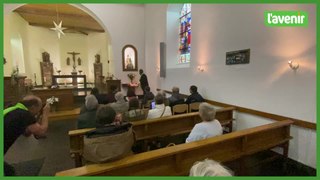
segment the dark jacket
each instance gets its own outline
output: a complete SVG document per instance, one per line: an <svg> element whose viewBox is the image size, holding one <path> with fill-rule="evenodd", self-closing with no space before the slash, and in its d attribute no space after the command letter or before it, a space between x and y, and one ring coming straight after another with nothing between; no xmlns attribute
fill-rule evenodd
<svg viewBox="0 0 320 180"><path fill-rule="evenodd" d="M154 98L154 94L151 92L146 92L143 98L142 103L145 104L149 101L147 100L153 100Z"/></svg>
<svg viewBox="0 0 320 180"><path fill-rule="evenodd" d="M193 93L189 96L188 97L185 103L189 104L195 102L204 102L204 100L202 96L197 92L196 92L194 93Z"/></svg>
<svg viewBox="0 0 320 180"><path fill-rule="evenodd" d="M96 113L97 109L91 110L87 110L86 108L86 110L81 112L78 118L77 123L77 127L78 129L89 128L94 128L96 125L95 116L96 118Z"/></svg>
<svg viewBox="0 0 320 180"><path fill-rule="evenodd" d="M143 91L145 91L145 87L148 86L149 86L147 76L143 73L140 78L140 84Z"/></svg>
<svg viewBox="0 0 320 180"><path fill-rule="evenodd" d="M184 101L184 97L183 99L182 95L178 94L172 94L172 96L168 98L169 102L169 104L172 108L174 105L180 104L184 104L185 103Z"/></svg>

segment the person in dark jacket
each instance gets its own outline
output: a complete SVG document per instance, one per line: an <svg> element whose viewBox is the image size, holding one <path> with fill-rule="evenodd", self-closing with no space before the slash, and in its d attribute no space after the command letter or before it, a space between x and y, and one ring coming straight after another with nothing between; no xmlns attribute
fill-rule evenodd
<svg viewBox="0 0 320 180"><path fill-rule="evenodd" d="M100 94L99 90L97 89L99 88L94 87L91 91L90 95L91 94L94 95L98 101L99 104L107 104L109 103L107 99L106 95Z"/></svg>
<svg viewBox="0 0 320 180"><path fill-rule="evenodd" d="M90 94L91 95L87 95L85 99L85 104L83 108L81 109L80 114L77 121L77 127L78 129L87 128L94 128L96 124L95 119L96 113L98 106L99 106L98 101L95 96Z"/></svg>
<svg viewBox="0 0 320 180"><path fill-rule="evenodd" d="M144 96L146 94L145 89L148 85L149 87L148 79L146 75L146 73L145 75L142 69L140 69L139 72L140 76L140 80L138 81L140 81L140 85L143 91Z"/></svg>
<svg viewBox="0 0 320 180"><path fill-rule="evenodd" d="M153 93L150 91L150 87L148 86L146 86L145 91L145 92L142 102L143 105L147 103L149 99L150 100L154 100L154 96L155 97Z"/></svg>
<svg viewBox="0 0 320 180"><path fill-rule="evenodd" d="M189 104L195 102L204 102L204 100L202 96L197 92L197 87L195 85L191 85L193 86L190 86L190 91L191 95L189 96L188 97L185 102L185 103Z"/></svg>
<svg viewBox="0 0 320 180"><path fill-rule="evenodd" d="M179 88L177 87L173 87L172 90L172 95L168 98L169 102L169 104L172 108L175 105L180 104L184 104L184 100L183 96L179 93Z"/></svg>

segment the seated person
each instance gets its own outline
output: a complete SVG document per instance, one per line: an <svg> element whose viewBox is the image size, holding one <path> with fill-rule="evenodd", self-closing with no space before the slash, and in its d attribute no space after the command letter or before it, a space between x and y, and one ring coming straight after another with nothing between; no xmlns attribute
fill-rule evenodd
<svg viewBox="0 0 320 180"><path fill-rule="evenodd" d="M136 98L132 98L131 100L130 98L129 105L129 111L127 112L125 112L124 117L123 117L125 121L132 121L141 120L146 118L145 115L144 111L141 109L139 109L140 105L139 107L139 100Z"/></svg>
<svg viewBox="0 0 320 180"><path fill-rule="evenodd" d="M162 94L160 93L158 93L155 97L155 104L156 104L154 109L150 109L148 113L147 119L151 119L158 118L166 116L170 116L172 115L171 108L169 106L165 106L164 102L164 98Z"/></svg>
<svg viewBox="0 0 320 180"><path fill-rule="evenodd" d="M119 91L117 87L113 85L111 85L107 95L106 96L106 100L109 104L110 103L116 102L115 95L118 91Z"/></svg>
<svg viewBox="0 0 320 180"><path fill-rule="evenodd" d="M131 149L134 143L134 135L132 129L132 124L129 123L115 124L116 120L116 112L110 107L106 105L103 105L98 108L96 116L96 129L88 132L84 137L84 141L83 156L85 160L90 162L99 163L115 160L132 154Z"/></svg>
<svg viewBox="0 0 320 180"><path fill-rule="evenodd" d="M117 92L115 95L116 102L110 104L110 108L111 107L115 110L117 114L119 113L123 114L123 113L128 111L129 107L129 106L128 102L125 101L124 96L121 92Z"/></svg>
<svg viewBox="0 0 320 180"><path fill-rule="evenodd" d="M142 104L145 105L149 100L153 100L154 98L154 94L150 91L150 87L148 86L146 86L145 89L145 93L142 100Z"/></svg>
<svg viewBox="0 0 320 180"><path fill-rule="evenodd" d="M199 106L199 116L201 117L202 121L202 122L195 125L186 140L186 143L199 140L204 139L211 137L217 136L222 134L222 127L219 121L215 119L216 112L213 106L207 103L201 103Z"/></svg>
<svg viewBox="0 0 320 180"><path fill-rule="evenodd" d="M96 112L99 104L98 105L98 101L95 96L90 94L91 95L87 95L85 99L85 104L83 108L81 110L77 120L77 127L78 129L87 128L94 128L96 124L95 121Z"/></svg>
<svg viewBox="0 0 320 180"><path fill-rule="evenodd" d="M100 94L98 88L94 87L94 89L93 87L90 94L94 95L98 101L99 104L107 104L108 102L105 95Z"/></svg>
<svg viewBox="0 0 320 180"><path fill-rule="evenodd" d="M169 102L169 104L172 108L175 105L180 104L184 104L184 99L180 93L179 95L179 88L177 87L173 87L172 90L172 95L168 98Z"/></svg>
<svg viewBox="0 0 320 180"><path fill-rule="evenodd" d="M169 104L169 100L166 96L166 92L162 90L161 89L158 93L162 94L163 98L164 98L164 102L165 106L169 106L170 102Z"/></svg>
<svg viewBox="0 0 320 180"><path fill-rule="evenodd" d="M197 92L197 87L193 85L191 85L189 90L190 90L191 95L187 98L185 103L189 104L195 102L203 102L205 101L201 95Z"/></svg>
<svg viewBox="0 0 320 180"><path fill-rule="evenodd" d="M206 160L196 162L194 164L190 170L190 172L189 176L232 176L233 173L229 170L221 165L217 162L209 159L204 159Z"/></svg>
<svg viewBox="0 0 320 180"><path fill-rule="evenodd" d="M135 91L134 87L128 87L127 94L127 98L126 96L127 101L131 101L129 100L133 98L138 98L136 94L135 95Z"/></svg>

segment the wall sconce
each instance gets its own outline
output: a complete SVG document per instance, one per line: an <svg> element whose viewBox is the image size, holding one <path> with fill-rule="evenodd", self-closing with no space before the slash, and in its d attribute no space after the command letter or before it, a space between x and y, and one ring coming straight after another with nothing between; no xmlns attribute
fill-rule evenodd
<svg viewBox="0 0 320 180"><path fill-rule="evenodd" d="M292 60L289 60L288 63L290 68L294 70L297 70L299 67L299 63Z"/></svg>
<svg viewBox="0 0 320 180"><path fill-rule="evenodd" d="M204 66L199 65L198 68L197 66L198 71L203 72L204 70Z"/></svg>
<svg viewBox="0 0 320 180"><path fill-rule="evenodd" d="M156 70L159 74L160 70L160 68L161 67L157 66Z"/></svg>

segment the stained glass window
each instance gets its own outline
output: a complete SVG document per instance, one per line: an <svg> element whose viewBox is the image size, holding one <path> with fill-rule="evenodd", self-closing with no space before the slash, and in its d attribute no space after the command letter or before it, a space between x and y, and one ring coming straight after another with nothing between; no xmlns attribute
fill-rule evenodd
<svg viewBox="0 0 320 180"><path fill-rule="evenodd" d="M181 11L179 21L180 19L179 38L179 58L178 63L189 63L190 61L191 41L191 4L184 4Z"/></svg>

